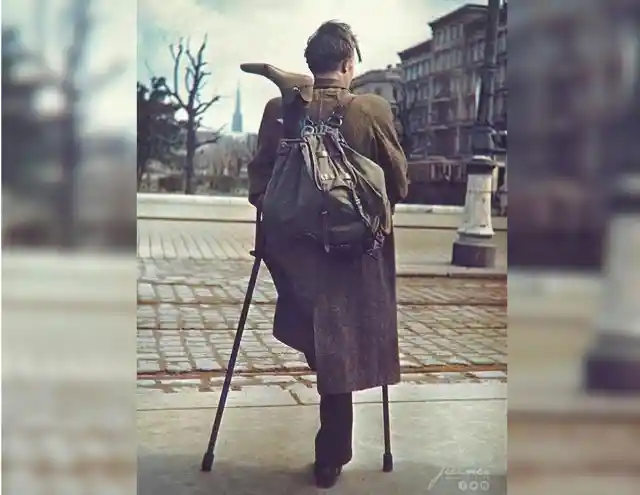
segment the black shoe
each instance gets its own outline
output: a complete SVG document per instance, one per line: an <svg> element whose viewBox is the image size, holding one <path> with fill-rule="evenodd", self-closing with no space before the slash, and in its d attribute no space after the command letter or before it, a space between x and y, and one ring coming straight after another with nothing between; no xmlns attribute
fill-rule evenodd
<svg viewBox="0 0 640 495"><path fill-rule="evenodd" d="M318 488L327 489L333 487L336 483L338 479L342 472L342 466L326 466L314 464L314 473L315 483Z"/></svg>

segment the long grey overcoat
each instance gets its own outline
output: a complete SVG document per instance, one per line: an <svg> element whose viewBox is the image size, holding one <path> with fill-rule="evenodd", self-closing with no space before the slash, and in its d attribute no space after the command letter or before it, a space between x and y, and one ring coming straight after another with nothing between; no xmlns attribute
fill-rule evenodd
<svg viewBox="0 0 640 495"><path fill-rule="evenodd" d="M273 335L283 343L304 353L311 367L316 370L319 394L344 393L397 383L400 379L397 319L395 250L392 231L381 249L359 259L347 261L327 258L321 248L307 244L271 243L265 246L265 262L271 273L278 293ZM387 101L375 94L357 95L347 107L342 128L343 136L354 149L378 163L385 170L388 192L392 205L407 195L407 172L406 159L398 140L391 108ZM258 151L249 165L250 201L254 204L266 188L274 165L282 127L278 120L282 114L282 98L274 98L267 103L258 135ZM309 116L326 118L346 92L336 80L315 80L314 97Z"/></svg>

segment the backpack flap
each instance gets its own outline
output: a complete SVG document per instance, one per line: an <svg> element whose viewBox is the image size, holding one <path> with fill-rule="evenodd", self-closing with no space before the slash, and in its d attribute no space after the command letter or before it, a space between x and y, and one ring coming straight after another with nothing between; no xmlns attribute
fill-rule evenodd
<svg viewBox="0 0 640 495"><path fill-rule="evenodd" d="M264 196L263 209L264 232L266 237L287 242L305 238L310 239L321 245L327 253L360 255L372 248L382 231L389 232L391 216L383 172L380 166L349 147L340 132L343 107L339 106L328 120L317 123L307 121L300 138L281 140L272 176Z"/></svg>

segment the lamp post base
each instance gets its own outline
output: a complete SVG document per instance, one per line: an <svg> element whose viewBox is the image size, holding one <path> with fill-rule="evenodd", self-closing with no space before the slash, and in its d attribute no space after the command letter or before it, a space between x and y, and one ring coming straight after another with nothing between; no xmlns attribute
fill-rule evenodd
<svg viewBox="0 0 640 495"><path fill-rule="evenodd" d="M482 242L468 243L459 239L453 242L452 257L452 264L456 266L475 268L490 268L495 266L496 256L496 246L489 242Z"/></svg>

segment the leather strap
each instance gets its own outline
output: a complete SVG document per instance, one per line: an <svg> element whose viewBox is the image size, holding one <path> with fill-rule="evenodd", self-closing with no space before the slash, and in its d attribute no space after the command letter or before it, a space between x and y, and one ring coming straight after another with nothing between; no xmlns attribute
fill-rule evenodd
<svg viewBox="0 0 640 495"><path fill-rule="evenodd" d="M344 118L344 116L349 106L357 96L353 94L349 93L343 97L338 99L338 103L332 112L332 116L340 119Z"/></svg>
<svg viewBox="0 0 640 495"><path fill-rule="evenodd" d="M346 89L337 95L337 103L329 116L322 120L328 124L338 128L341 125L345 114L349 106L356 97L357 96L350 93ZM319 114L318 103L317 101L313 101L307 111L308 120L313 121L317 121L309 114ZM316 118L320 120L320 114Z"/></svg>

